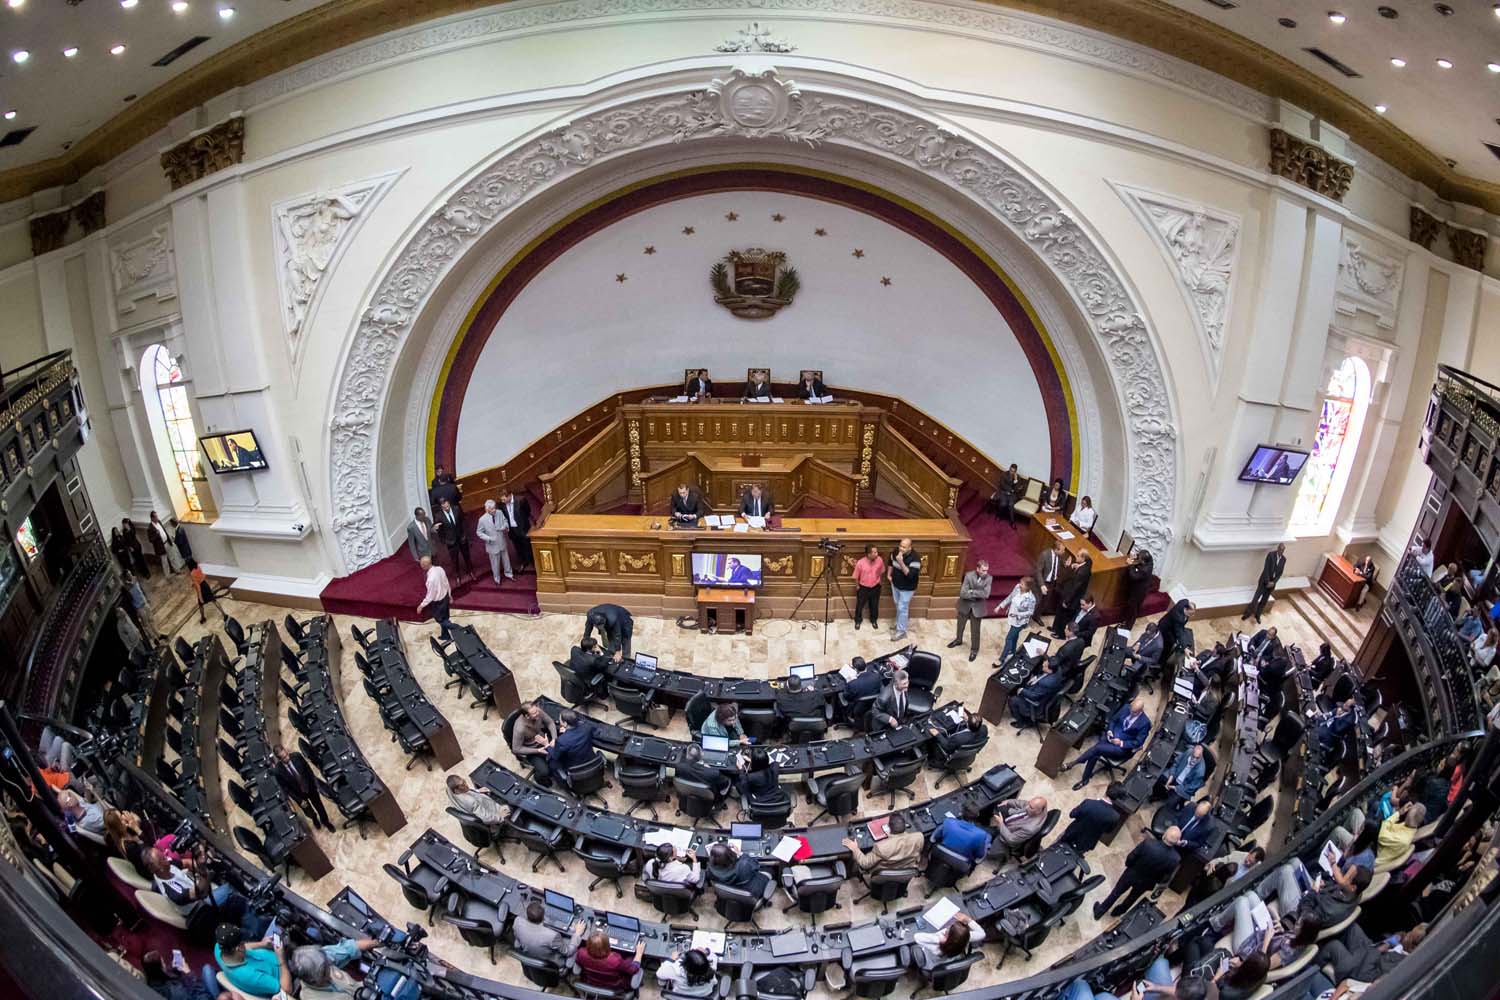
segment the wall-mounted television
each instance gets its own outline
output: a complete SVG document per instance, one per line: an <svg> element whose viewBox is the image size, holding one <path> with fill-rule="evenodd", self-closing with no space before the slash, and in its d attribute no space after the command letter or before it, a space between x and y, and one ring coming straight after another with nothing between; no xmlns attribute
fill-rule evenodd
<svg viewBox="0 0 1500 1000"><path fill-rule="evenodd" d="M762 581L762 556L751 554L693 553L692 558L693 583L700 586L750 588L758 588Z"/></svg>
<svg viewBox="0 0 1500 1000"><path fill-rule="evenodd" d="M1240 481L1274 485L1288 485L1292 483L1307 460L1309 453L1304 450L1267 445L1258 445L1238 476Z"/></svg>
<svg viewBox="0 0 1500 1000"><path fill-rule="evenodd" d="M215 474L221 474L266 469L268 466L253 429L201 436L199 440L201 450Z"/></svg>

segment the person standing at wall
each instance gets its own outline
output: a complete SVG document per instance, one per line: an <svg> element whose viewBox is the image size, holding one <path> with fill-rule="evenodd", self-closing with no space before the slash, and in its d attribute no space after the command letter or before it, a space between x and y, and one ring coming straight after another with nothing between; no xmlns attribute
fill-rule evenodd
<svg viewBox="0 0 1500 1000"><path fill-rule="evenodd" d="M1267 553L1254 596L1242 615L1241 621L1253 617L1256 622L1260 622L1265 605L1271 596L1285 568L1285 544L1278 544L1272 552Z"/></svg>
<svg viewBox="0 0 1500 1000"><path fill-rule="evenodd" d="M874 629L879 629L879 605L881 582L885 575L885 563L876 545L871 544L866 547L864 556L855 563L851 575L856 586L856 597L854 613L854 627L857 631L862 625L862 612L867 611Z"/></svg>
<svg viewBox="0 0 1500 1000"><path fill-rule="evenodd" d="M887 573L891 585L896 611L891 634L891 641L898 641L906 637L910 602L915 592L920 575L921 561L919 554L914 550L912 538L902 538L893 554Z"/></svg>

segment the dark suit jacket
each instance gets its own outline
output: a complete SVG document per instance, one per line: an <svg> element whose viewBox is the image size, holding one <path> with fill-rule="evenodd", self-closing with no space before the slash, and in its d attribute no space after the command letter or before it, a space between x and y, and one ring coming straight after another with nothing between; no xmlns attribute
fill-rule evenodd
<svg viewBox="0 0 1500 1000"><path fill-rule="evenodd" d="M820 693L804 688L794 693L783 688L776 690L775 701L777 712L782 718L823 716L825 702Z"/></svg>
<svg viewBox="0 0 1500 1000"><path fill-rule="evenodd" d="M1152 885L1158 884L1171 875L1180 862L1180 856L1177 850L1167 845L1155 837L1148 837L1127 855L1125 867L1127 873L1133 873L1136 879Z"/></svg>
<svg viewBox="0 0 1500 1000"><path fill-rule="evenodd" d="M742 394L742 398L771 398L773 394L771 390L771 385L769 382L761 383L758 387L753 381L747 380Z"/></svg>
<svg viewBox="0 0 1500 1000"><path fill-rule="evenodd" d="M1056 673L1066 680L1076 672L1086 649L1087 643L1079 636L1065 642L1051 658Z"/></svg>
<svg viewBox="0 0 1500 1000"><path fill-rule="evenodd" d="M1067 676L1060 672L1044 672L1018 691L1015 697L1028 704L1023 714L1029 720L1035 720L1035 714L1061 691L1068 681Z"/></svg>
<svg viewBox="0 0 1500 1000"><path fill-rule="evenodd" d="M531 526L531 512L528 499L521 494L515 493L512 498L514 509L514 517L510 519L512 529L519 530L523 535L528 534ZM505 506L503 502L497 501L497 505L503 514L505 511Z"/></svg>
<svg viewBox="0 0 1500 1000"><path fill-rule="evenodd" d="M885 688L876 699L872 709L872 717L874 721L882 726L888 726L893 722L897 725L905 722L910 712L910 689L906 694L905 711L897 715L897 693L893 685Z"/></svg>
<svg viewBox="0 0 1500 1000"><path fill-rule="evenodd" d="M288 761L284 763L278 761L274 768L276 780L286 792L295 799L305 799L317 794L318 790L313 774L304 756L298 752L290 752Z"/></svg>
<svg viewBox="0 0 1500 1000"><path fill-rule="evenodd" d="M583 682L588 683L595 677L606 672L608 660L606 655L599 651L585 652L580 646L573 646L570 652L569 666Z"/></svg>
<svg viewBox="0 0 1500 1000"><path fill-rule="evenodd" d="M1175 821L1183 835L1178 848L1200 853L1207 844L1216 840L1221 827L1220 821L1211 814L1197 821L1194 812L1197 803L1189 802L1184 804Z"/></svg>
<svg viewBox="0 0 1500 1000"><path fill-rule="evenodd" d="M1263 587L1273 585L1280 579L1285 567L1285 555L1279 555L1274 549L1267 553L1259 580L1259 585Z"/></svg>
<svg viewBox="0 0 1500 1000"><path fill-rule="evenodd" d="M1073 808L1069 815L1071 822L1064 832L1061 839L1072 845L1082 854L1086 853L1096 847L1101 837L1118 826L1122 815L1111 803L1102 799L1086 799Z"/></svg>
<svg viewBox="0 0 1500 1000"><path fill-rule="evenodd" d="M822 381L814 378L811 392L810 393L805 382L799 382L799 394L800 398L805 399L816 397L820 398L827 395L826 389Z"/></svg>
<svg viewBox="0 0 1500 1000"><path fill-rule="evenodd" d="M174 533L173 538L175 544L179 552L185 560L193 558L193 553L185 527L179 524Z"/></svg>
<svg viewBox="0 0 1500 1000"><path fill-rule="evenodd" d="M462 510L454 505L451 509L454 521L451 525L448 519L448 513L440 509L434 512L433 521L444 543L450 548L458 548L468 544L468 540L466 519Z"/></svg>
<svg viewBox="0 0 1500 1000"><path fill-rule="evenodd" d="M701 516L704 506L701 496L696 490L690 489L687 497L683 498L678 492L674 491L671 496L671 503L670 508L672 515L684 515Z"/></svg>
<svg viewBox="0 0 1500 1000"><path fill-rule="evenodd" d="M1090 610L1074 622L1078 638L1082 640L1086 646L1091 644L1095 634L1100 626L1100 619L1097 610Z"/></svg>
<svg viewBox="0 0 1500 1000"><path fill-rule="evenodd" d="M1151 730L1151 722L1149 716L1143 711L1133 723L1127 724L1130 714L1130 705L1125 705L1119 709L1111 720L1107 729L1107 733L1121 739L1124 749L1133 751L1144 743Z"/></svg>
<svg viewBox="0 0 1500 1000"><path fill-rule="evenodd" d="M589 610L590 617L597 612L604 618L601 632L612 640L622 638L626 629L633 628L633 618L625 608L614 604L600 604ZM587 623L583 638L589 638L595 626L591 623Z"/></svg>
<svg viewBox="0 0 1500 1000"><path fill-rule="evenodd" d="M1091 577L1092 564L1086 563L1080 567L1076 567L1059 578L1057 589L1058 600L1062 606L1076 608L1080 603L1087 592Z"/></svg>
<svg viewBox="0 0 1500 1000"><path fill-rule="evenodd" d="M721 797L728 792L731 784L730 777L718 769L702 763L684 760L674 766L675 774L685 780L705 784Z"/></svg>
<svg viewBox="0 0 1500 1000"><path fill-rule="evenodd" d="M712 395L712 379L701 379L702 385L703 386L699 387L700 379L697 375L685 380L683 394L692 397L702 395Z"/></svg>
<svg viewBox="0 0 1500 1000"><path fill-rule="evenodd" d="M778 768L773 764L760 770L741 772L739 784L742 799L747 800L751 798L767 798L777 793L780 789Z"/></svg>
<svg viewBox="0 0 1500 1000"><path fill-rule="evenodd" d="M760 500L760 512L758 516L771 517L774 513L774 501L768 492L763 491ZM753 515L754 499L748 491L742 495L739 511L741 515Z"/></svg>
<svg viewBox="0 0 1500 1000"><path fill-rule="evenodd" d="M433 511L441 509L441 500L446 499L456 508L460 506L461 495L455 480L450 478L441 481L434 479L430 485L429 495Z"/></svg>
<svg viewBox="0 0 1500 1000"><path fill-rule="evenodd" d="M1018 473L1014 475L1005 469L1000 475L994 496L998 500L1013 502L1021 497L1021 478Z"/></svg>
<svg viewBox="0 0 1500 1000"><path fill-rule="evenodd" d="M594 726L587 721L579 725L565 730L557 738L548 754L549 762L556 770L564 770L587 763L594 758Z"/></svg>
<svg viewBox="0 0 1500 1000"><path fill-rule="evenodd" d="M873 667L868 668L859 674L852 680L847 682L844 691L845 702L853 702L871 698L878 694L884 684L884 680L879 670Z"/></svg>
<svg viewBox="0 0 1500 1000"><path fill-rule="evenodd" d="M1055 572L1060 576L1062 569L1060 558L1049 548L1040 553L1036 561L1034 569L1034 577L1038 587L1046 584L1047 568L1053 564L1053 560L1057 560ZM1060 580L1055 578L1053 582L1054 587Z"/></svg>
<svg viewBox="0 0 1500 1000"><path fill-rule="evenodd" d="M1139 560L1128 564L1126 568L1126 586L1127 592L1132 600L1144 597L1149 587L1151 578L1154 572L1154 566L1149 558L1145 557Z"/></svg>
<svg viewBox="0 0 1500 1000"><path fill-rule="evenodd" d="M987 740L987 734L982 730L971 730L966 726L962 726L954 732L946 732L940 729L933 741L946 755L951 755L957 752L984 745Z"/></svg>

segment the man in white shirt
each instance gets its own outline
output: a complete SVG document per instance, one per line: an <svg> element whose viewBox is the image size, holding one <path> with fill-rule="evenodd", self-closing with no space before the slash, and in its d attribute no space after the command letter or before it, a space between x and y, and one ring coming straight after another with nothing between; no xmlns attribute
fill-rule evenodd
<svg viewBox="0 0 1500 1000"><path fill-rule="evenodd" d="M450 804L461 811L468 813L487 825L498 827L503 823L506 817L501 805L487 794L484 790L471 788L461 776L451 774L446 781L448 797Z"/></svg>
<svg viewBox="0 0 1500 1000"><path fill-rule="evenodd" d="M1036 609L1036 597L1034 593L1034 579L1028 576L1021 579L1006 598L996 606L996 613L1007 612L1008 631L1000 659L994 666L1002 666L1015 651L1021 633L1030 622Z"/></svg>
<svg viewBox="0 0 1500 1000"><path fill-rule="evenodd" d="M484 545L492 570L492 580L498 586L501 582L501 570L503 565L505 579L514 579L513 572L506 540L510 526L504 513L499 510L494 500L485 500L484 505L484 513L480 516L475 529Z"/></svg>
<svg viewBox="0 0 1500 1000"><path fill-rule="evenodd" d="M1416 562L1426 577L1432 578L1434 571L1434 559L1430 543L1426 541L1421 541L1414 546L1412 550L1415 554Z"/></svg>
<svg viewBox="0 0 1500 1000"><path fill-rule="evenodd" d="M1097 518L1097 513L1092 506L1091 496L1083 496L1069 518L1083 536L1087 536L1092 530Z"/></svg>
<svg viewBox="0 0 1500 1000"><path fill-rule="evenodd" d="M451 622L449 616L451 591L447 576L441 567L434 565L431 556L424 556L418 561L425 575L426 589L424 597L417 607L418 614L425 612L440 625L439 639L446 643L450 637Z"/></svg>

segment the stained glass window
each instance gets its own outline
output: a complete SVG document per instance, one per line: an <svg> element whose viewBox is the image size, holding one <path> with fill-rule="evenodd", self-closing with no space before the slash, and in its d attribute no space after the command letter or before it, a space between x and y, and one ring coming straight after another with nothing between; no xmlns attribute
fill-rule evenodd
<svg viewBox="0 0 1500 1000"><path fill-rule="evenodd" d="M1304 467L1300 486L1292 517L1292 526L1304 535L1325 533L1330 530L1348 477L1348 470L1344 463L1353 454L1367 394L1368 374L1362 362L1352 357L1344 360L1334 372L1325 391L1310 457Z"/></svg>
<svg viewBox="0 0 1500 1000"><path fill-rule="evenodd" d="M156 389L174 472L181 486L189 512L199 513L203 510L195 481L202 478L196 433L180 366L163 345L157 344L147 349L143 358L143 369L149 372Z"/></svg>

